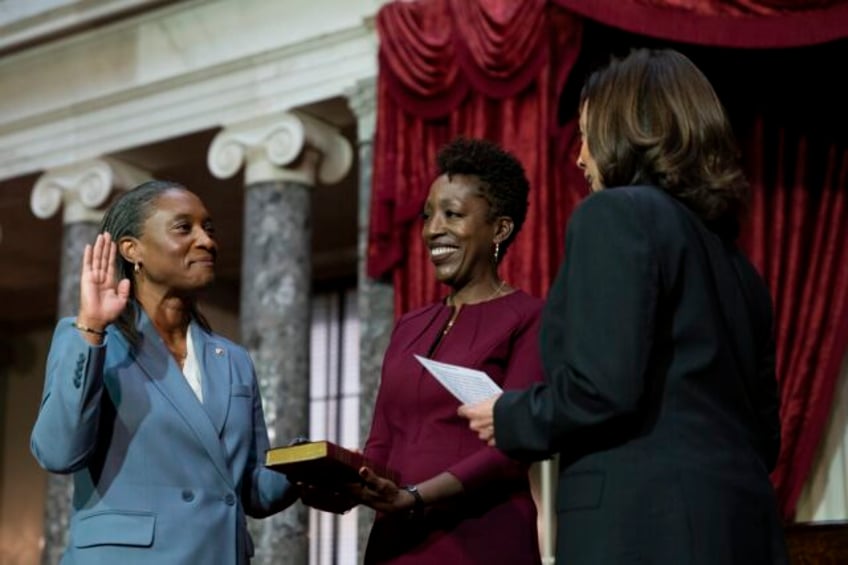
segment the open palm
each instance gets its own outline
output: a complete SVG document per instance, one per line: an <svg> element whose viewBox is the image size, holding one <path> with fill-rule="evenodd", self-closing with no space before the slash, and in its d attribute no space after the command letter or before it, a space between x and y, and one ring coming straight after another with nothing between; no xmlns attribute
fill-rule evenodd
<svg viewBox="0 0 848 565"><path fill-rule="evenodd" d="M80 307L79 320L90 327L103 328L116 319L125 307L129 296L130 282L127 278L119 282L115 280L115 262L117 247L109 233L103 233L98 235L93 246L85 245L80 286Z"/></svg>

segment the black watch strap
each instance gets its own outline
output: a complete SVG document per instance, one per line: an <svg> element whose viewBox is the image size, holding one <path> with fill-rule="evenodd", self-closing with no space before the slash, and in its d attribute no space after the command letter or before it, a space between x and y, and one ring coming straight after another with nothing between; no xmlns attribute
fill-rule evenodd
<svg viewBox="0 0 848 565"><path fill-rule="evenodd" d="M414 505L410 510L410 514L417 514L421 512L425 508L425 503L416 485L405 485L400 488L406 491L413 495L415 501Z"/></svg>

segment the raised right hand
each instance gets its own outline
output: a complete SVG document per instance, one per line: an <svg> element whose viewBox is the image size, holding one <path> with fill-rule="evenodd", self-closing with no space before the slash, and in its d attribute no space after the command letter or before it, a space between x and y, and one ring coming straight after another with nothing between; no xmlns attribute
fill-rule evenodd
<svg viewBox="0 0 848 565"><path fill-rule="evenodd" d="M85 245L80 285L80 308L77 323L100 331L116 319L126 306L129 297L130 281L126 278L119 282L115 280L115 262L117 247L108 232L97 235L94 245Z"/></svg>

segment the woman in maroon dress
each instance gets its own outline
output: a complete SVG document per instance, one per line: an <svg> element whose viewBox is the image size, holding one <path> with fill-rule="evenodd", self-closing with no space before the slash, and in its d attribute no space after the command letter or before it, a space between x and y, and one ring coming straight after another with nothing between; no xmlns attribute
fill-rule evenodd
<svg viewBox="0 0 848 565"><path fill-rule="evenodd" d="M398 320L385 356L371 431L364 451L367 457L399 471L406 485L397 485L365 468L361 473L366 485L357 498L378 512L368 542L364 562L404 564L460 563L515 564L539 562L535 506L529 489L527 465L513 461L495 449L482 444L456 411L460 403L416 362L414 354L484 371L504 389L521 389L543 377L536 340L542 303L498 277L497 266L525 220L529 185L522 166L513 156L488 141L459 139L445 146L438 155L439 176L433 183L423 211L423 234L438 280L451 288L445 300L409 313Z"/></svg>

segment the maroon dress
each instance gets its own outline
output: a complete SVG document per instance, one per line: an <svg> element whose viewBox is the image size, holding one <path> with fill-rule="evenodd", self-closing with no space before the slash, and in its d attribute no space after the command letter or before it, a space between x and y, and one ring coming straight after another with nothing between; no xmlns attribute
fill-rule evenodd
<svg viewBox="0 0 848 565"><path fill-rule="evenodd" d="M543 377L536 338L543 301L520 291L482 303L463 306L452 327L439 343L439 338L451 316L453 309L440 302L402 316L396 326L383 361L382 374L371 431L365 450L367 456L398 471L404 484L416 484L446 471L454 475L463 484L464 494L446 503L430 506L418 517L403 514L377 515L368 542L364 563L423 564L449 565L467 563L506 564L540 563L535 508L529 489L527 466L510 459L496 449L486 446L456 413L460 403L413 358L415 354L484 371L504 389L522 389Z"/></svg>

